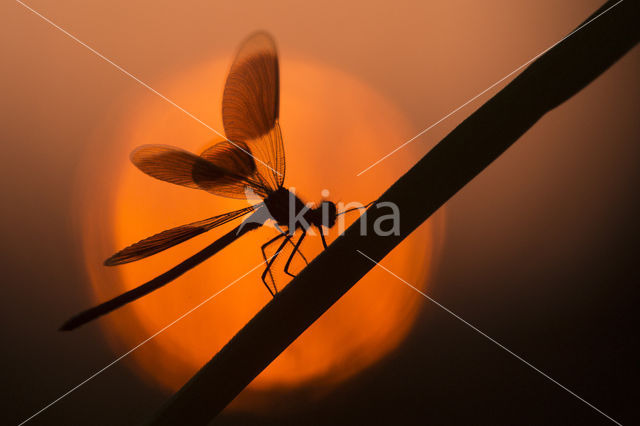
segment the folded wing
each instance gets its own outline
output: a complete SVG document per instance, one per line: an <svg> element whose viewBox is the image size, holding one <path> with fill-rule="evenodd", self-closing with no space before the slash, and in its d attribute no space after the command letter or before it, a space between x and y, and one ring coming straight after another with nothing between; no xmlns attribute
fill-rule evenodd
<svg viewBox="0 0 640 426"><path fill-rule="evenodd" d="M128 263L142 259L165 250L196 236L244 215L252 211L255 207L248 207L243 209L238 210L181 226L166 230L133 244L118 252L105 261L104 264L108 266L113 266Z"/></svg>

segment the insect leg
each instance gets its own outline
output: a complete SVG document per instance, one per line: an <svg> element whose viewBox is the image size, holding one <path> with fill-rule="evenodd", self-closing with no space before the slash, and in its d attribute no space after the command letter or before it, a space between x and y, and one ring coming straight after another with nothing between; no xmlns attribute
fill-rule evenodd
<svg viewBox="0 0 640 426"><path fill-rule="evenodd" d="M286 244L291 240L291 236L287 234L283 237L285 238L278 248L275 254L271 258L268 263L261 277L263 282L273 297L274 297L277 292L277 288L274 280L271 274L270 270L275 259L280 253ZM268 272L272 279L275 292L270 288L265 278ZM273 242L273 239L270 241Z"/></svg>
<svg viewBox="0 0 640 426"><path fill-rule="evenodd" d="M320 234L323 246L324 246L324 249L327 249L328 245L327 246L326 240L324 234L324 228L322 227L320 227Z"/></svg>
<svg viewBox="0 0 640 426"><path fill-rule="evenodd" d="M304 255L301 250L298 250L297 253L303 260L305 263L305 265L308 265L309 263L307 259Z"/></svg>
<svg viewBox="0 0 640 426"><path fill-rule="evenodd" d="M289 272L289 268L292 260L294 256L299 250L299 248L302 242L306 235L307 230L303 228L302 233L300 237L294 247L294 248L287 261L284 268L284 272L292 277L295 277L295 275ZM304 255L303 258L304 260Z"/></svg>
<svg viewBox="0 0 640 426"><path fill-rule="evenodd" d="M265 263L268 264L269 260L266 253L265 249L270 245L279 239L285 236L284 232L279 234L261 246L261 250ZM270 270L270 268L266 269L267 270L272 282L276 282L275 281L272 274ZM263 278L263 281L267 287L268 288L269 288L265 280Z"/></svg>
<svg viewBox="0 0 640 426"><path fill-rule="evenodd" d="M265 249L270 245L279 239L285 236L285 234L279 234L261 246L261 250L265 263L269 262L268 261L268 258Z"/></svg>
<svg viewBox="0 0 640 426"><path fill-rule="evenodd" d="M307 259L301 251L297 251L298 255L302 258L306 265L310 264L309 263ZM277 230L283 234L283 235L288 234L288 232L283 230L277 223L275 226ZM292 238L289 240L292 245L294 245ZM291 237L293 237L293 234L291 234Z"/></svg>

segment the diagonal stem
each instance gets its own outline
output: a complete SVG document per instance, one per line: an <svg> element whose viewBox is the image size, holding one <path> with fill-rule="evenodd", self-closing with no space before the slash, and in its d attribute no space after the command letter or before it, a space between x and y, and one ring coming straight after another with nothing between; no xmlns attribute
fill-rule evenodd
<svg viewBox="0 0 640 426"><path fill-rule="evenodd" d="M374 234L372 225L385 212L372 207L326 250L315 259L269 303L157 413L151 424L156 425L186 424L203 425L208 423L284 350L373 267L374 263L360 255L356 250L364 249L373 261L378 262L449 199L494 161L544 115L583 89L637 44L640 34L638 1L625 0L539 58L510 83L457 127L382 195L377 202L394 202L401 211L400 236L379 236ZM593 14L587 21L614 5L617 1L610 1ZM366 236L360 232L360 222L366 216Z"/></svg>

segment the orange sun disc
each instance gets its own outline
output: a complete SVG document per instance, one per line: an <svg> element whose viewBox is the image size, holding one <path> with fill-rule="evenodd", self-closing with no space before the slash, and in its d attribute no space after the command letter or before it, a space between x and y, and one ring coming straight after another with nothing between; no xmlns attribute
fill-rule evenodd
<svg viewBox="0 0 640 426"><path fill-rule="evenodd" d="M136 101L117 119L109 121L109 145L103 144L87 157L83 178L92 188L82 188L83 235L86 263L96 304L146 281L176 265L240 223L233 222L150 258L122 266L107 268L101 262L119 249L159 231L246 206L247 202L216 197L210 194L157 181L137 170L128 160L128 153L140 144L170 144L198 153L220 137L158 97L142 91ZM410 148L400 151L391 159L358 178L355 174L412 136L412 128L396 107L366 84L341 71L325 65L283 58L281 64L281 123L287 162L285 185L293 187L304 201L319 202L323 190L329 190L328 199L338 202L371 202L417 160ZM264 227L246 235L209 260L163 288L98 320L116 354L121 354L163 328L168 328L131 354L129 364L134 372L151 384L173 392L181 386L240 330L271 298L260 278L262 267L243 276L262 261L260 245L276 234L273 228ZM425 299L380 268L375 268L271 364L231 406L237 409L258 409L268 403L271 389L288 390L311 386L321 392L376 363L403 341ZM228 65L227 60L202 64L189 71L153 86L214 129L222 130L220 104ZM422 290L426 287L433 259L435 237L441 226L428 221L382 261L385 266ZM301 249L308 259L322 251L319 237L307 237ZM171 323L219 291L223 291L173 324ZM358 213L349 213L352 222ZM337 237L334 229L329 239Z"/></svg>

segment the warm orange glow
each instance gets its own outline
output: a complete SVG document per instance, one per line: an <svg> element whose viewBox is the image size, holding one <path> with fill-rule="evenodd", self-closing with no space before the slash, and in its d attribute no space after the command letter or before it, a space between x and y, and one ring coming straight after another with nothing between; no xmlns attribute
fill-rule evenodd
<svg viewBox="0 0 640 426"><path fill-rule="evenodd" d="M237 223L229 224L168 251L139 262L115 268L102 267L101 261L118 249L164 229L242 207L244 202L219 198L206 193L153 180L128 163L127 155L135 146L147 143L173 144L198 153L213 140L210 131L161 100L146 93L129 112L125 130L104 153L103 162L113 164L113 174L95 178L113 191L108 197L87 197L85 242L87 261L97 303L142 283L201 249ZM321 189L329 188L332 201L371 201L403 172L391 169L395 163L407 167L415 162L410 149L399 152L393 159L360 178L354 174L411 136L411 129L396 107L364 84L330 67L282 60L281 122L287 155L287 185L296 187L305 201L319 201ZM260 375L250 386L254 394L274 388L289 388L313 382L327 385L341 381L379 360L401 342L412 325L423 298L377 267ZM209 359L271 298L260 280L261 267L133 353L135 371L154 384L173 390L178 388ZM255 231L168 286L100 320L117 352L121 353L163 327L261 262L259 246L276 232L269 228ZM221 130L220 97L228 64L220 62L205 65L156 87L211 126ZM432 259L434 226L428 222L383 261L388 268L423 289L426 285ZM304 254L313 258L321 250L319 237L309 237L303 246ZM242 407L242 396L234 406Z"/></svg>

